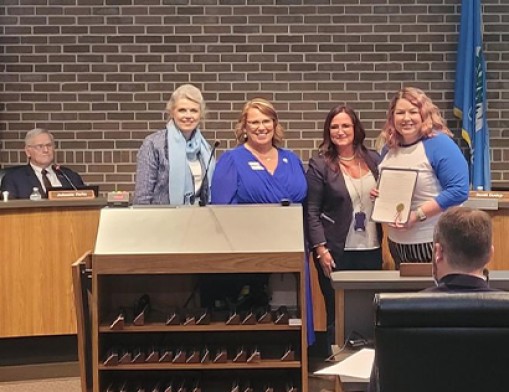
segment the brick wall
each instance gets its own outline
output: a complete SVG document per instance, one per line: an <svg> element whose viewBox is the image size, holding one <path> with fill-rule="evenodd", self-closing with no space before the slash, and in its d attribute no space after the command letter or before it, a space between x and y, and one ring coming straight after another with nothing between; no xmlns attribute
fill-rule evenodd
<svg viewBox="0 0 509 392"><path fill-rule="evenodd" d="M358 110L372 143L383 124L389 98L403 85L414 85L426 90L443 111L454 131L459 127L451 113L460 0L4 0L0 9L1 57L0 165L24 163L23 138L26 131L36 126L52 130L58 140L58 161L79 170L87 182L100 184L102 190L133 190L137 148L147 134L163 126L165 103L176 86L188 81L201 88L208 102L209 113L203 128L209 140L222 140L222 149L234 146L233 126L244 101L260 95L275 102L286 130L286 145L307 161L320 142L325 113L336 103L348 103ZM499 185L509 185L509 2L505 0L484 0L485 46L488 63L489 123L491 134L493 180Z"/></svg>

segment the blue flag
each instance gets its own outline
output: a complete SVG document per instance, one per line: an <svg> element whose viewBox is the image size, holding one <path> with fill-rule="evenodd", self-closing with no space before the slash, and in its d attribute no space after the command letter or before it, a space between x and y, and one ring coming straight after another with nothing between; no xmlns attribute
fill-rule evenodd
<svg viewBox="0 0 509 392"><path fill-rule="evenodd" d="M481 0L462 0L461 11L460 31L458 45L455 85L454 108L454 115L462 120L462 136L469 145L471 154L470 169L471 186L475 189L481 187L485 190L491 190L490 154L489 149L489 131L486 116L486 68L482 45L482 27Z"/></svg>

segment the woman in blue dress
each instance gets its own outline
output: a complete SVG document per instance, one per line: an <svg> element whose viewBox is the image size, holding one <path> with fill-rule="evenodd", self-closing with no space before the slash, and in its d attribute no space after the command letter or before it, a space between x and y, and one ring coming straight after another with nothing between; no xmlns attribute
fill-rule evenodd
<svg viewBox="0 0 509 392"><path fill-rule="evenodd" d="M238 146L222 155L217 165L212 181L212 204L244 204L279 203L284 200L296 203L302 203L306 196L307 186L302 162L294 153L281 147L284 131L278 120L278 115L272 104L264 99L258 98L246 103L240 116L235 130Z"/></svg>
<svg viewBox="0 0 509 392"><path fill-rule="evenodd" d="M219 159L212 179L211 194L212 204L262 204L288 202L293 203L301 203L305 200L307 192L307 185L304 169L301 161L295 153L281 147L283 142L284 130L279 121L277 113L273 105L265 99L257 98L247 102L244 106L235 129L235 133L238 144L236 148L226 152ZM312 344L314 340L314 332L312 322L312 309L309 290L309 277L308 264L306 260L306 269L308 273L307 289L308 343ZM253 274L237 284L248 285L258 290L267 285L267 275L253 277Z"/></svg>

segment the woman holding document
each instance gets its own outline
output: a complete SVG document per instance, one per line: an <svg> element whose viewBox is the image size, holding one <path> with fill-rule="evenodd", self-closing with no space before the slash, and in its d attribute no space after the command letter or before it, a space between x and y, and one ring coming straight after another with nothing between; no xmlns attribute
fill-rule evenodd
<svg viewBox="0 0 509 392"><path fill-rule="evenodd" d="M410 206L397 205L393 221L389 222L388 229L389 248L398 270L400 263L423 262L431 262L432 254L433 229L441 212L449 207L460 204L467 199L469 188L468 165L459 148L451 138L452 134L442 117L438 108L424 92L416 88L407 87L399 91L390 102L386 123L382 131L382 137L386 143L382 153L383 159L379 167L382 177L384 168L414 170L417 174L414 190L411 196ZM384 197L382 190L373 189L372 196ZM411 213L401 214L399 207ZM386 189L392 192L398 189Z"/></svg>
<svg viewBox="0 0 509 392"><path fill-rule="evenodd" d="M320 287L325 300L329 343L334 343L334 329L335 309L334 292L330 280L330 274L335 270L359 270L382 269L382 258L380 246L381 234L380 226L370 220L372 205L370 190L375 186L378 175L377 166L381 157L374 151L368 150L363 144L365 137L365 131L357 115L351 108L344 106L336 106L328 113L324 125L323 140L319 148L319 155L310 159L307 174L308 187L307 202L305 206L307 234L317 268Z"/></svg>

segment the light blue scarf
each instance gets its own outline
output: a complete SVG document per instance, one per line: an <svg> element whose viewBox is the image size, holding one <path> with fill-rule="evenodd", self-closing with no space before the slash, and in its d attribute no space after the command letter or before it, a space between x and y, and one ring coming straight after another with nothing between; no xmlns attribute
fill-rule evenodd
<svg viewBox="0 0 509 392"><path fill-rule="evenodd" d="M188 164L188 159L193 160L200 159L202 170L202 176L205 172L207 163L209 162L211 151L211 147L203 137L199 129L195 130L190 140L186 140L181 131L177 129L172 119L166 124L168 139L169 173L169 199L170 205L181 205L194 203L195 195L194 184L191 171ZM207 176L208 185L210 189L212 175L215 167L215 160L212 158Z"/></svg>

